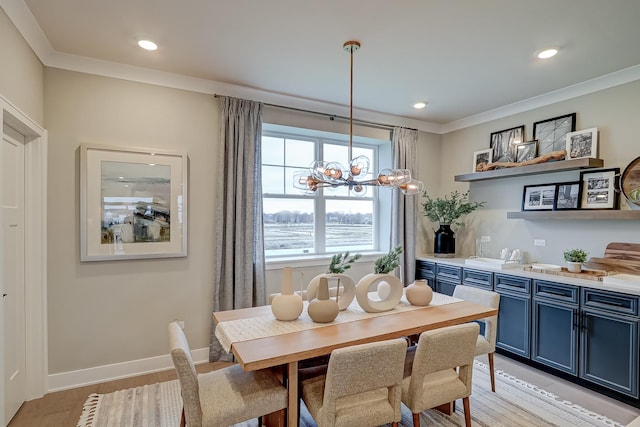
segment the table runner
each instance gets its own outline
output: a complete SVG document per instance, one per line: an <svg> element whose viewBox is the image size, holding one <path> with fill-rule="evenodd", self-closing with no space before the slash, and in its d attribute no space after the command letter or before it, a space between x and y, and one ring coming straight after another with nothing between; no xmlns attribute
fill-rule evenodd
<svg viewBox="0 0 640 427"><path fill-rule="evenodd" d="M329 323L319 323L313 322L307 313L308 302L304 301L304 310L298 319L293 321L279 321L272 315L221 322L215 327L215 335L224 349L228 354L233 343L279 335L349 322L406 311L426 308L422 306L412 306L403 295L399 304L392 310L376 313L367 313L360 307L355 299L348 308L340 312L335 320ZM434 292L432 301L429 306L443 305L461 301L460 299Z"/></svg>

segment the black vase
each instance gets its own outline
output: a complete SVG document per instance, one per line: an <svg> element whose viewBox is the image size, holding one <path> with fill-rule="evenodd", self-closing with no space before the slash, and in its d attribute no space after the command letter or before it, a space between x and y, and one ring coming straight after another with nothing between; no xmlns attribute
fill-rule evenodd
<svg viewBox="0 0 640 427"><path fill-rule="evenodd" d="M455 234L451 228L449 224L441 224L438 230L435 231L434 246L434 257L455 257Z"/></svg>

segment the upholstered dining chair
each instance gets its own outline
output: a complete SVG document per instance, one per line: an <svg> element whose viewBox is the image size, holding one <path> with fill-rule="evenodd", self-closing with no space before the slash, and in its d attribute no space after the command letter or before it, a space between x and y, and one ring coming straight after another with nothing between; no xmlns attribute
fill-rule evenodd
<svg viewBox="0 0 640 427"><path fill-rule="evenodd" d="M401 419L401 386L407 345L405 339L395 339L386 341L362 344L335 350L331 353L326 375L313 378L303 382L301 396L310 413L319 427L346 426L350 427L383 425L390 422L395 427Z"/></svg>
<svg viewBox="0 0 640 427"><path fill-rule="evenodd" d="M476 321L484 324L484 333L478 336L475 351L475 356L487 354L488 358L491 384L491 390L495 393L494 359L494 354L496 349L497 329L497 315ZM457 285L454 290L453 297L498 309L500 301L500 294L490 291L463 285Z"/></svg>
<svg viewBox="0 0 640 427"><path fill-rule="evenodd" d="M270 370L244 372L238 364L203 374L197 374L192 359L189 346L183 329L175 322L171 322L168 326L172 359L178 375L183 403L183 408L180 426L199 427L217 427L228 426L248 420L272 413L282 411L280 419L284 420L287 403L287 390Z"/></svg>
<svg viewBox="0 0 640 427"><path fill-rule="evenodd" d="M459 398L463 399L466 426L471 427L471 420L469 399L472 389L472 376L475 345L479 330L479 325L475 322L432 330L422 333L419 338L413 362L411 375L403 380L402 387L402 402L413 412L413 426L420 426L420 413L425 410L449 403Z"/></svg>

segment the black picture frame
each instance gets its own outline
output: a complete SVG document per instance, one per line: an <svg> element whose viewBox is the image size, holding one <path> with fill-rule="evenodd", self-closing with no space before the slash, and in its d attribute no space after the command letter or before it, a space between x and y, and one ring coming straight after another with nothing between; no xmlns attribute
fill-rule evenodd
<svg viewBox="0 0 640 427"><path fill-rule="evenodd" d="M528 185L523 187L522 211L543 210L553 210L555 204L556 188L556 184L539 184L537 185Z"/></svg>
<svg viewBox="0 0 640 427"><path fill-rule="evenodd" d="M566 135L571 132L574 132L576 127L576 112L536 122L533 125L533 139L538 141L538 151L539 155L544 155L556 151L565 149L566 145Z"/></svg>
<svg viewBox="0 0 640 427"><path fill-rule="evenodd" d="M589 170L580 172L581 192L581 209L608 210L617 210L619 205L619 198L617 184L618 179L620 175L620 168L610 168L608 169Z"/></svg>
<svg viewBox="0 0 640 427"><path fill-rule="evenodd" d="M523 142L525 137L525 125L515 127L491 133L490 136L490 147L493 151L492 160L494 162L516 162L516 150L515 146Z"/></svg>
<svg viewBox="0 0 640 427"><path fill-rule="evenodd" d="M565 182L556 184L556 194L555 194L553 210L580 210L581 196L582 198L581 181L574 181L572 182Z"/></svg>
<svg viewBox="0 0 640 427"><path fill-rule="evenodd" d="M527 141L516 145L515 150L516 148L516 162L521 163L525 161L532 160L537 157L537 152L538 142L536 139L531 141Z"/></svg>

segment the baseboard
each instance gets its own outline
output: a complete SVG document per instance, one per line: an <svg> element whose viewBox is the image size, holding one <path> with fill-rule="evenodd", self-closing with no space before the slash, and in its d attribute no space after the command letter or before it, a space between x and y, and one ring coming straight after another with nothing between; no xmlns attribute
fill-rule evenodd
<svg viewBox="0 0 640 427"><path fill-rule="evenodd" d="M48 375L48 392L54 392L109 381L141 375L172 369L173 365L170 355L165 355L107 365L67 372ZM208 361L209 353L209 347L200 349L192 350L192 358L196 364Z"/></svg>

